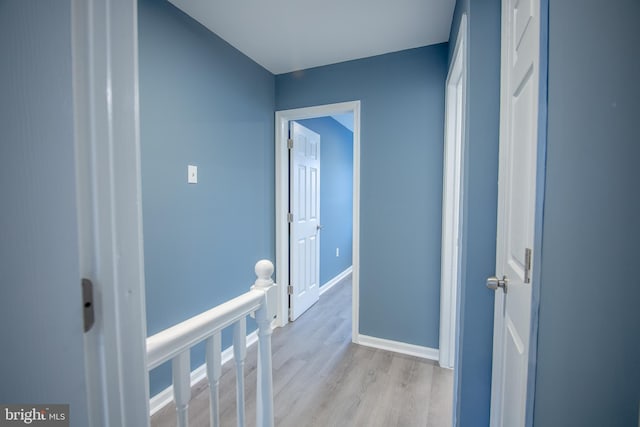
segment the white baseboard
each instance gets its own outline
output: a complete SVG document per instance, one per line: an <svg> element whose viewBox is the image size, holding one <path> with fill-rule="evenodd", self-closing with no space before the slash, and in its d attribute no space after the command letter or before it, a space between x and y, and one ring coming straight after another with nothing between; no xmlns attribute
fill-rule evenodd
<svg viewBox="0 0 640 427"><path fill-rule="evenodd" d="M352 274L353 269L352 265L340 273L320 287L319 294L322 295L334 286L340 282L351 274Z"/></svg>
<svg viewBox="0 0 640 427"><path fill-rule="evenodd" d="M150 400L150 415L152 416L165 406L173 401L173 386L169 386L154 396ZM191 372L191 387L206 378L206 364L203 364ZM230 346L221 353L221 361L222 365L233 359L233 346ZM258 341L258 332L257 330L247 335L246 343L247 349Z"/></svg>
<svg viewBox="0 0 640 427"><path fill-rule="evenodd" d="M359 334L355 343L366 346L385 350L431 360L435 361L439 361L439 350L431 348L395 341L379 338Z"/></svg>

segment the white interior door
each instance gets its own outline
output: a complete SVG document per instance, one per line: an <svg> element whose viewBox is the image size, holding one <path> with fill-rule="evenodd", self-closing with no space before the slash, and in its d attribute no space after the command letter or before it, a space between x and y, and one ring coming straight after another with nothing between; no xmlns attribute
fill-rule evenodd
<svg viewBox="0 0 640 427"><path fill-rule="evenodd" d="M292 321L296 319L319 299L319 267L320 195L320 135L295 122L291 122L290 129L290 135L292 142L290 152L290 211L292 215L290 226L290 302L289 317Z"/></svg>
<svg viewBox="0 0 640 427"><path fill-rule="evenodd" d="M524 426L526 411L526 395L531 312L531 255L533 247L535 204L537 127L538 112L540 0L502 0L501 102L498 211L496 277L489 279L487 285L495 289L494 337L491 412L491 426Z"/></svg>

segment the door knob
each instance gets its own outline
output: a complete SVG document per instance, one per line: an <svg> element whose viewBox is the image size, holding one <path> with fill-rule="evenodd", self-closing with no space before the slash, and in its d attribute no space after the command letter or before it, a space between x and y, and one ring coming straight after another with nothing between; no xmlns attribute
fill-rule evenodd
<svg viewBox="0 0 640 427"><path fill-rule="evenodd" d="M324 228L324 226L319 224L317 226L317 230L320 230Z"/></svg>
<svg viewBox="0 0 640 427"><path fill-rule="evenodd" d="M508 278L505 276L501 279L495 276L491 277L490 276L487 280L486 285L489 289L496 290L499 288L502 288L503 292L507 293Z"/></svg>

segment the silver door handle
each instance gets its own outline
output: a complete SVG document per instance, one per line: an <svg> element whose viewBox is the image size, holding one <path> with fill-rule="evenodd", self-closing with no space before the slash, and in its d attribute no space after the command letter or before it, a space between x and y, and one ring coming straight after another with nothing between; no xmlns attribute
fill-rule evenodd
<svg viewBox="0 0 640 427"><path fill-rule="evenodd" d="M501 279L495 276L491 277L490 276L487 280L486 285L489 289L496 290L501 287L503 291L506 295L507 292L508 280L506 276L505 276Z"/></svg>
<svg viewBox="0 0 640 427"><path fill-rule="evenodd" d="M317 228L318 231L324 228L324 226L319 224L318 223Z"/></svg>

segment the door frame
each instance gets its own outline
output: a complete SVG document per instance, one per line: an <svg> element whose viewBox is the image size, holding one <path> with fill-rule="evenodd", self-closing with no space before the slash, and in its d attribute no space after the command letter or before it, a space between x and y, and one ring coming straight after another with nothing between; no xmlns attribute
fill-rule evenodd
<svg viewBox="0 0 640 427"><path fill-rule="evenodd" d="M444 158L443 192L442 243L441 278L440 327L439 340L439 363L441 367L453 369L456 351L456 326L458 322L458 312L457 297L460 288L461 256L460 246L455 250L454 236L459 241L463 229L462 198L464 170L464 154L466 135L466 98L468 69L467 64L467 17L464 13L461 18L457 39L445 86L445 135Z"/></svg>
<svg viewBox="0 0 640 427"><path fill-rule="evenodd" d="M353 141L353 220L352 253L352 341L357 343L359 332L359 233L360 216L359 212L360 198L360 100L278 111L275 114L275 178L276 258L275 268L276 282L279 286L279 296L276 323L279 327L288 324L288 299L287 286L289 282L289 228L287 219L289 198L289 163L287 143L288 137L289 121L348 113L352 113L354 118Z"/></svg>
<svg viewBox="0 0 640 427"><path fill-rule="evenodd" d="M71 0L72 79L74 103L74 124L77 213L79 240L79 275L92 281L94 285L95 325L86 335L84 344L87 401L90 426L143 426L149 424L149 395L146 353L146 327L141 194L138 82L138 41L137 2L133 0Z"/></svg>
<svg viewBox="0 0 640 427"><path fill-rule="evenodd" d="M549 49L549 0L538 0L540 5L539 44L539 63L537 141L536 187L533 242L534 240L532 277L531 284L532 289L529 350L528 361L528 372L525 403L525 426L533 427L533 422L536 384L539 316L542 266L543 262L542 256L546 178L547 138L548 112L548 83L549 75L548 71Z"/></svg>

